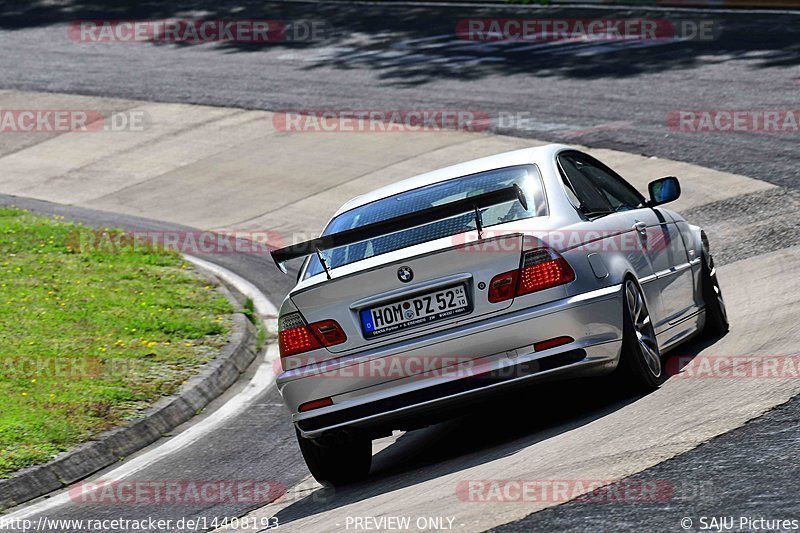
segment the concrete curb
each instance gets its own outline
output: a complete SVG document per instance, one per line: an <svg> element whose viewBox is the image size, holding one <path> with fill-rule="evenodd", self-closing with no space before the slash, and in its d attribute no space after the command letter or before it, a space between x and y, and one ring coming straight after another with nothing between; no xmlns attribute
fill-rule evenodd
<svg viewBox="0 0 800 533"><path fill-rule="evenodd" d="M220 351L216 358L205 365L199 373L188 380L176 395L162 398L146 410L143 417L134 421L130 425L105 432L93 440L61 454L48 463L23 470L13 477L0 480L0 511L16 506L67 486L117 462L151 444L191 418L229 388L249 366L256 356L256 342L255 327L241 311L233 314L233 326L228 342ZM218 290L228 298L237 310L241 309L238 298L217 278L201 268L196 268L202 275L217 284Z"/></svg>

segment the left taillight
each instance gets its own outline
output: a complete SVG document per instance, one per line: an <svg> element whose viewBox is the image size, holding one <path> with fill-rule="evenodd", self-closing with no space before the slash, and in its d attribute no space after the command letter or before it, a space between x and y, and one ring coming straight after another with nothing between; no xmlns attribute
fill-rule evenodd
<svg viewBox="0 0 800 533"><path fill-rule="evenodd" d="M300 313L294 312L282 316L279 321L279 346L281 358L287 357L320 348L344 343L347 339L346 335L339 324L334 320L324 320L310 324L306 324Z"/></svg>
<svg viewBox="0 0 800 533"><path fill-rule="evenodd" d="M546 248L541 248L524 253L522 265L519 269L499 274L492 279L489 285L488 299L492 303L501 302L519 296L571 282L575 279L574 271L563 257L552 249Z"/></svg>

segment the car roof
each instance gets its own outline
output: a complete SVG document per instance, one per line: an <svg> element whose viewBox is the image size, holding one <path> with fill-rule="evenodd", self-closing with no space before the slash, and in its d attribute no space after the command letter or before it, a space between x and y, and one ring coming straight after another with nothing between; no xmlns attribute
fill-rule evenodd
<svg viewBox="0 0 800 533"><path fill-rule="evenodd" d="M575 148L559 144L549 144L542 146L520 149L469 161L422 174L390 184L349 200L338 210L334 216L375 201L435 183L473 174L512 166L528 164L540 164L552 160L559 151Z"/></svg>

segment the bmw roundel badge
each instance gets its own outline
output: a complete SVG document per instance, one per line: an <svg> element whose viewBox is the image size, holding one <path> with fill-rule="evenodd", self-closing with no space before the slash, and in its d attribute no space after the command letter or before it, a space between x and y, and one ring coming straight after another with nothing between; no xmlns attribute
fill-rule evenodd
<svg viewBox="0 0 800 533"><path fill-rule="evenodd" d="M410 282L413 278L413 272L410 267L405 266L398 268L397 275L399 280L405 283Z"/></svg>

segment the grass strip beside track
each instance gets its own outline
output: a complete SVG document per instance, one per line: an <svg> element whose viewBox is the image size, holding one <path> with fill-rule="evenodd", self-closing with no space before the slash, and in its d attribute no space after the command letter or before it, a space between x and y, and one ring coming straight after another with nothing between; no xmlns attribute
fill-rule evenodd
<svg viewBox="0 0 800 533"><path fill-rule="evenodd" d="M75 243L97 242L97 232L82 226L13 209L0 209L0 477L8 477L18 469L46 462L56 454L134 418L161 397L172 394L225 344L230 330L231 304L186 264L178 254L149 247L84 247ZM123 233L109 229L108 234L119 236Z"/></svg>

